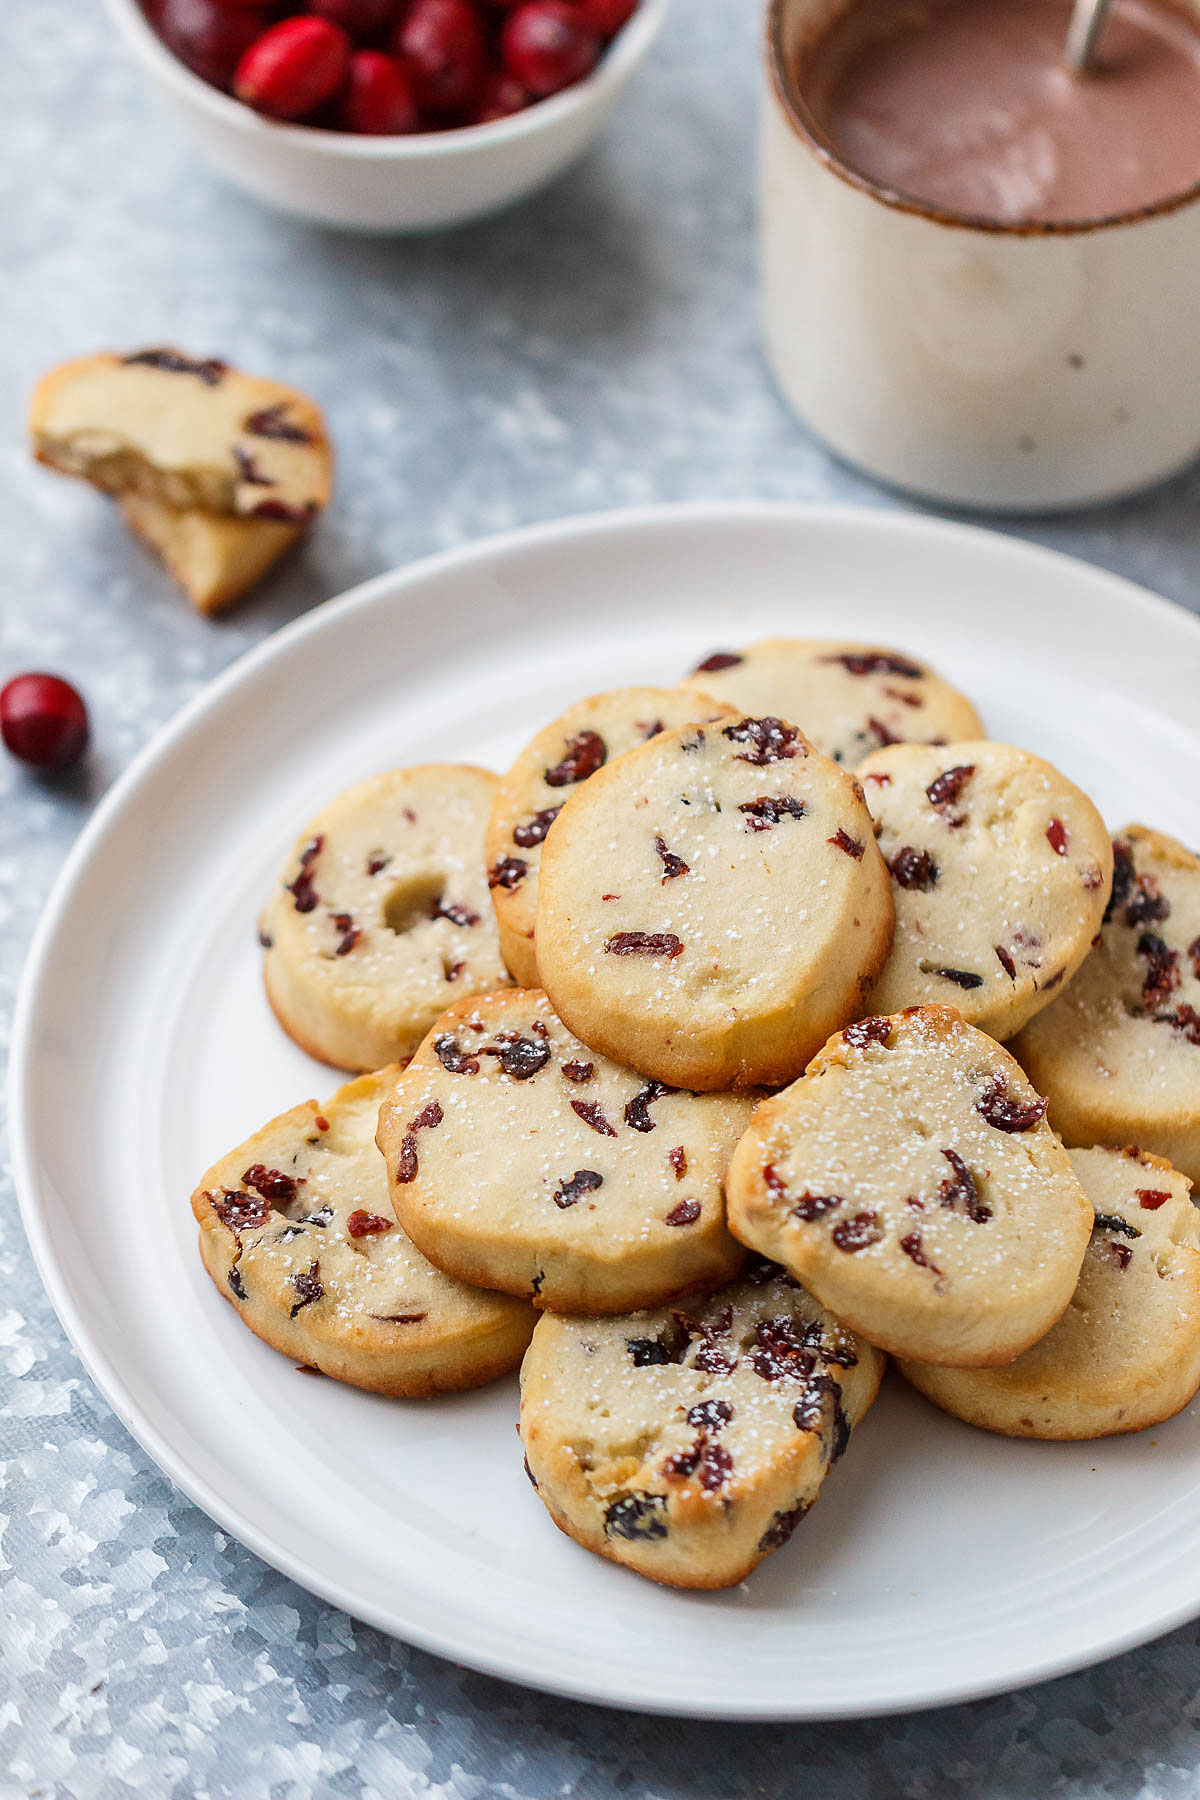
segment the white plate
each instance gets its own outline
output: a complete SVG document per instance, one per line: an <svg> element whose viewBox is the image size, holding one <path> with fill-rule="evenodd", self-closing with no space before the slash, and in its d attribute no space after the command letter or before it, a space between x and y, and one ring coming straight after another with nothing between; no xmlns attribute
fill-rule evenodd
<svg viewBox="0 0 1200 1800"><path fill-rule="evenodd" d="M255 911L296 828L342 785L379 768L437 757L504 765L534 728L579 694L632 680L669 681L710 649L768 631L864 636L925 654L977 699L993 733L1043 752L1093 792L1113 826L1138 816L1188 839L1200 836L1199 627L1188 615L1106 574L997 536L912 517L750 506L634 512L523 532L383 577L297 622L237 664L160 736L102 806L70 861L41 925L22 992L13 1055L14 1148L26 1227L51 1298L88 1371L146 1451L214 1519L303 1586L398 1636L491 1673L600 1702L717 1718L814 1718L918 1707L1006 1688L1098 1659L1200 1613L1200 1407L1149 1435L1076 1447L1004 1441L944 1418L898 1385L885 1393L800 1534L742 1588L720 1596L670 1593L588 1555L556 1532L526 1482L514 1433L515 1382L439 1402L392 1403L307 1377L245 1332L200 1268L187 1196L206 1165L275 1112L338 1084L278 1032L260 991Z"/></svg>

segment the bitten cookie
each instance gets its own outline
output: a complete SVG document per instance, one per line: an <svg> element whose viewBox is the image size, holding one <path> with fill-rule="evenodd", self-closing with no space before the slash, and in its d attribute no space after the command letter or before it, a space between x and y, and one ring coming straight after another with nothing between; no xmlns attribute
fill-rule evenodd
<svg viewBox="0 0 1200 1800"><path fill-rule="evenodd" d="M732 651L717 651L698 664L689 683L747 713L776 715L796 721L818 750L852 769L870 752L895 742L936 743L984 737L984 728L971 702L925 664L894 649L837 641L772 638Z"/></svg>
<svg viewBox="0 0 1200 1800"><path fill-rule="evenodd" d="M475 1290L444 1275L421 1255L397 1224L389 1201L384 1163L373 1142L379 1107L398 1071L387 1069L356 1079L320 1108L310 1101L277 1118L209 1169L192 1197L204 1263L216 1286L254 1333L280 1352L351 1385L389 1395L418 1397L480 1385L519 1365L536 1317L527 1302Z"/></svg>
<svg viewBox="0 0 1200 1800"><path fill-rule="evenodd" d="M644 1311L611 1321L548 1316L539 1322L522 1370L521 1432L532 1482L556 1525L586 1548L669 1586L718 1589L738 1583L792 1535L876 1394L885 1359L833 1319L783 1271L758 1263L746 1278L686 1310Z"/></svg>
<svg viewBox="0 0 1200 1800"><path fill-rule="evenodd" d="M489 882L500 931L501 947L509 970L519 986L532 988L539 985L534 945L535 914L542 843L567 798L601 766L665 728L735 716L734 711L697 692L633 686L600 694L578 702L544 729L524 749L497 789L486 837Z"/></svg>
<svg viewBox="0 0 1200 1800"><path fill-rule="evenodd" d="M955 1370L905 1362L900 1367L909 1381L943 1410L982 1428L1010 1436L1055 1439L1085 1439L1139 1430L1171 1417L1190 1402L1200 1387L1200 1217L1187 1179L1160 1158L1129 1149L1097 1148L1071 1151L1071 1162L1095 1210L1094 1230L1074 1296L1065 1314L1044 1338L1012 1363L988 1370Z"/></svg>
<svg viewBox="0 0 1200 1800"><path fill-rule="evenodd" d="M953 1004L969 1022L1002 1040L1020 1029L1078 969L1099 930L1111 885L1112 854L1108 831L1091 800L1048 763L1008 745L976 740L940 748L904 745L875 752L858 769L892 881L897 923L892 949L872 993L872 1010L886 1014L929 1001Z"/></svg>
<svg viewBox="0 0 1200 1800"><path fill-rule="evenodd" d="M1008 1053L949 1008L932 1006L856 1022L828 1043L801 1080L759 1106L731 1164L727 1185L731 1228L747 1245L782 1263L843 1321L882 1348L916 1360L958 1366L990 1365L1011 1360L1050 1329L1071 1300L1091 1229L1092 1210L1064 1150L1044 1120L1045 1106Z"/></svg>
<svg viewBox="0 0 1200 1800"><path fill-rule="evenodd" d="M730 1279L746 1258L725 1227L723 1183L730 1152L749 1119L752 1103L747 1097L686 1094L643 1080L587 1048L565 1029L540 991L514 991L456 1005L440 1018L380 1112L378 1142L386 1160L396 1214L413 1239L437 1265L467 1281L528 1297L553 1310L598 1314L617 1313Z"/></svg>
<svg viewBox="0 0 1200 1800"><path fill-rule="evenodd" d="M194 359L175 349L155 348L126 355L98 354L60 365L40 381L32 398L30 422L35 457L62 472L81 477L120 499L128 524L159 553L201 611L216 613L261 576L327 504L331 488L332 456L321 412L305 395L280 383L244 374L215 359Z"/></svg>
<svg viewBox="0 0 1200 1800"><path fill-rule="evenodd" d="M409 1057L442 1009L455 997L493 991L508 984L488 895L483 857L483 834L496 780L488 771L463 765L425 765L371 777L336 798L308 825L286 864L260 921L267 993L282 1027L310 1054L338 1067L367 1070Z"/></svg>
<svg viewBox="0 0 1200 1800"><path fill-rule="evenodd" d="M893 911L888 877L858 783L812 747L794 726L769 716L669 730L603 768L568 800L543 850L537 913L538 960L544 986L560 1016L586 1043L656 1079L703 1090L782 1082L797 1074L828 1034L860 1010L891 943Z"/></svg>
<svg viewBox="0 0 1200 1800"><path fill-rule="evenodd" d="M1134 1142L1167 1158L1193 1181L1200 1184L1200 859L1172 839L1136 824L1115 839L1112 895L1098 945L1070 986L1015 1039L1011 1047L1038 1088L1049 1097L1051 1122L1069 1145Z"/></svg>

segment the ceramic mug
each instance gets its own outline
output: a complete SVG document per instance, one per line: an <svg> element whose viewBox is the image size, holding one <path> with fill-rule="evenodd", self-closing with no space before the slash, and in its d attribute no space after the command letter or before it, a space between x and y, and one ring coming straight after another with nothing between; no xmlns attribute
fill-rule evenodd
<svg viewBox="0 0 1200 1800"><path fill-rule="evenodd" d="M805 61L846 0L769 0L766 38L767 89L761 140L760 242L767 353L784 393L802 419L838 454L878 479L939 502L1000 510L1050 510L1116 498L1175 473L1200 453L1200 185L1142 211L1079 224L1021 225L962 216L889 192L846 166L819 133L801 98Z"/></svg>

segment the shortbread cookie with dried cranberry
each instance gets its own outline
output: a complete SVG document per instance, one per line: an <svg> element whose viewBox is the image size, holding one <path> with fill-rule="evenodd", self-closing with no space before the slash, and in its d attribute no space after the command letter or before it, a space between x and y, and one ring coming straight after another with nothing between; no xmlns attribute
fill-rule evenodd
<svg viewBox="0 0 1200 1800"><path fill-rule="evenodd" d="M874 752L858 769L892 880L897 924L892 950L871 996L872 1010L888 1014L924 1002L952 1003L970 1023L1004 1040L1046 1005L1080 966L1100 928L1111 885L1112 845L1102 818L1086 795L1041 758L1003 744L977 740L936 747L905 745Z"/></svg>
<svg viewBox="0 0 1200 1800"><path fill-rule="evenodd" d="M602 693L576 703L543 730L524 749L497 789L486 839L489 879L506 963L518 986L535 987L539 984L534 947L534 937L538 874L544 840L567 798L600 767L666 728L736 716L733 710L690 690L631 687Z"/></svg>
<svg viewBox="0 0 1200 1800"><path fill-rule="evenodd" d="M751 1114L748 1096L689 1094L648 1082L582 1045L555 1016L543 992L516 990L454 1005L434 1026L380 1113L378 1142L386 1160L396 1214L414 1241L439 1266L467 1281L531 1298L550 1310L612 1314L727 1281L746 1259L726 1228L723 1183L730 1154Z"/></svg>
<svg viewBox="0 0 1200 1800"><path fill-rule="evenodd" d="M1051 1332L1013 1362L995 1369L957 1370L907 1362L900 1365L908 1380L943 1410L987 1430L1018 1437L1085 1439L1140 1430L1168 1419L1190 1403L1200 1386L1200 1219L1187 1178L1162 1159L1134 1149L1096 1148L1071 1151L1071 1162L1095 1210L1093 1233L1072 1302Z"/></svg>
<svg viewBox="0 0 1200 1800"><path fill-rule="evenodd" d="M1069 1145L1134 1142L1165 1157L1193 1181L1200 1184L1200 859L1177 841L1136 824L1115 838L1112 895L1098 945L1070 986L1015 1039L1012 1048L1039 1089L1049 1097L1050 1121Z"/></svg>
<svg viewBox="0 0 1200 1800"><path fill-rule="evenodd" d="M519 1365L536 1317L526 1302L469 1288L432 1266L405 1236L390 1205L384 1161L373 1143L379 1108L399 1070L391 1068L356 1079L322 1106L310 1101L280 1116L210 1168L192 1197L204 1263L218 1289L254 1333L282 1353L351 1385L390 1395L421 1396L480 1385Z"/></svg>
<svg viewBox="0 0 1200 1800"><path fill-rule="evenodd" d="M201 611L216 612L247 588L299 536L330 497L333 457L320 411L307 396L277 381L246 375L215 359L197 359L169 347L124 354L98 354L66 363L44 376L33 394L30 422L35 456L59 471L80 477L121 500L129 525L162 556Z"/></svg>
<svg viewBox="0 0 1200 1800"><path fill-rule="evenodd" d="M600 770L567 801L543 849L537 913L538 958L543 984L560 1015L585 1042L653 1078L704 1090L781 1083L796 1075L830 1032L859 1012L891 943L893 916L890 884L858 782L811 747L797 727L768 716L665 731Z"/></svg>
<svg viewBox="0 0 1200 1800"><path fill-rule="evenodd" d="M871 751L896 742L937 743L984 737L984 728L972 703L926 664L889 648L837 641L772 638L732 651L717 651L700 663L689 679L693 685L749 714L772 714L796 721L819 750L852 769Z"/></svg>
<svg viewBox="0 0 1200 1800"><path fill-rule="evenodd" d="M282 1027L310 1054L341 1068L370 1069L409 1057L440 1012L456 997L493 991L508 984L486 882L482 839L497 777L467 765L424 765L369 778L337 797L307 826L281 872L279 883L261 918L267 993Z"/></svg>
<svg viewBox="0 0 1200 1800"><path fill-rule="evenodd" d="M523 1366L520 1429L532 1482L556 1525L586 1548L669 1586L716 1589L738 1583L793 1534L877 1393L884 1357L837 1322L779 1268L757 1261L744 1279L685 1309L643 1311L610 1321L548 1315L539 1322Z"/></svg>
<svg viewBox="0 0 1200 1800"><path fill-rule="evenodd" d="M760 1105L734 1156L728 1179L729 1216L733 1232L758 1252L780 1261L838 1317L882 1348L916 1360L961 1367L1010 1361L1048 1331L1071 1301L1091 1229L1093 1213L1064 1149L1044 1119L1045 1105L1009 1054L950 1007L932 1006L859 1021L831 1040L797 1083Z"/></svg>

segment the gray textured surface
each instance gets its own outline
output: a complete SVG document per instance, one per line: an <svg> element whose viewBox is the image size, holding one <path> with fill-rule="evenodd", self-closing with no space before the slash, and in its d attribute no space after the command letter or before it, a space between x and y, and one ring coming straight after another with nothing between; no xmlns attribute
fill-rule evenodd
<svg viewBox="0 0 1200 1800"><path fill-rule="evenodd" d="M628 502L737 495L895 503L831 463L780 410L756 348L751 199L756 0L677 0L674 21L616 129L582 168L520 213L442 240L390 245L318 233L278 220L216 184L148 103L97 8L80 0L0 7L0 210L7 262L0 294L4 587L0 674L42 664L78 676L93 705L99 747L86 779L50 789L0 765L0 1043L26 942L52 877L91 802L148 736L207 678L274 625L364 576L420 553L516 523ZM83 1378L31 1270L7 1175L0 1190L0 1512L0 1793L7 1796L237 1796L242 1800L396 1796L711 1795L871 1800L1104 1795L1159 1800L1200 1793L1200 1630L1194 1627L1095 1671L1020 1696L910 1719L832 1728L739 1729L648 1720L540 1698L396 1645L308 1597L226 1538L162 1479ZM29 466L20 429L26 389L43 366L96 346L169 339L295 380L327 403L342 461L338 502L309 552L231 620L212 626L191 615L93 495ZM1028 529L1195 605L1199 567L1196 472L1138 503Z"/></svg>

